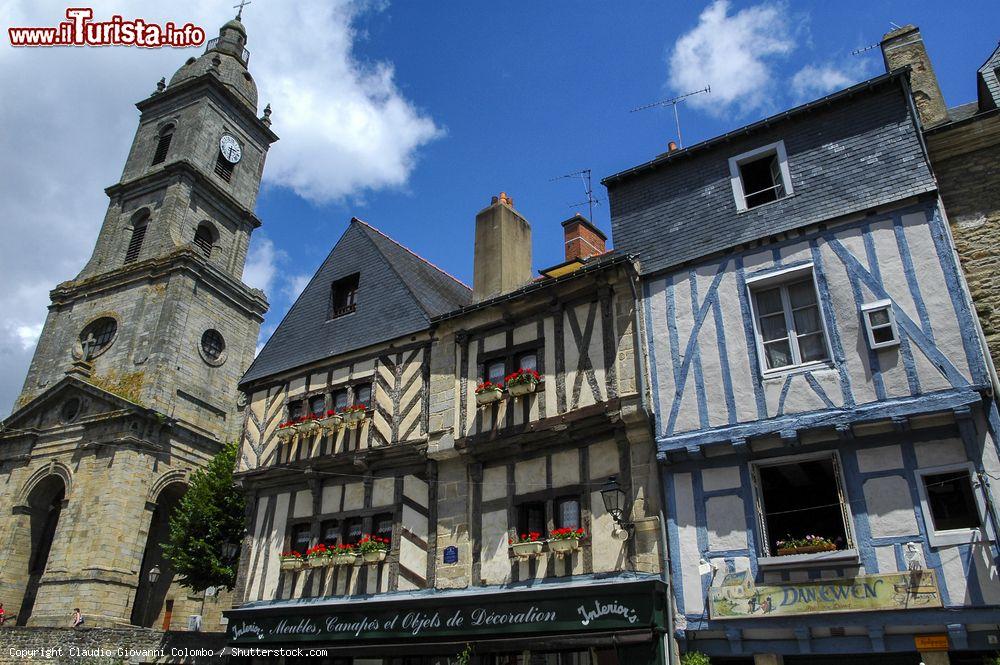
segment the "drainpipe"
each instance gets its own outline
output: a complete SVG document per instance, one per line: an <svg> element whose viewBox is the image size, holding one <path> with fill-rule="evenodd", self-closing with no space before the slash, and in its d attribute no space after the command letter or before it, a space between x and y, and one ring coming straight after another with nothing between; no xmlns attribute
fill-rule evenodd
<svg viewBox="0 0 1000 665"><path fill-rule="evenodd" d="M667 533L665 525L666 495L661 475L660 464L656 461L655 479L659 490L661 504L659 520L661 544L660 551L661 578L664 583L666 591L666 615L667 631L664 645L667 665L673 665L674 623L674 615L670 571ZM655 419L651 396L647 393L645 371L647 365L645 361L643 332L646 328L642 324L641 307L642 303L636 285L638 269L634 280L630 275L628 281L636 305L634 313L634 345L636 356L636 366L638 386L642 404ZM655 461L658 457L655 453L656 445L655 424L652 434Z"/></svg>

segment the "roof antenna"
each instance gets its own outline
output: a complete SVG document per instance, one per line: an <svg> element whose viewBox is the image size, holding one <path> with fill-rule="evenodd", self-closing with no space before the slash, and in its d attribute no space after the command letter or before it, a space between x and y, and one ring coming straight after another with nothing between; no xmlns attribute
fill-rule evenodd
<svg viewBox="0 0 1000 665"><path fill-rule="evenodd" d="M875 43L855 50L851 52L851 55L858 56L856 55L861 55L871 50L879 47L881 43Z"/></svg>
<svg viewBox="0 0 1000 665"><path fill-rule="evenodd" d="M587 200L579 203L571 204L570 207L579 207L585 205L589 205L589 215L588 220L593 222L593 207L600 204L600 200L593 196L591 176L591 169L585 169L574 172L549 179L550 182L562 179L566 179L580 177L584 184Z"/></svg>
<svg viewBox="0 0 1000 665"><path fill-rule="evenodd" d="M681 134L678 109L677 108L678 104L688 97L702 93L711 93L710 85L706 85L704 89L686 93L673 98L659 101L632 109L630 112L634 112L656 107L663 107L669 105L673 107L679 147L683 148L683 140Z"/></svg>

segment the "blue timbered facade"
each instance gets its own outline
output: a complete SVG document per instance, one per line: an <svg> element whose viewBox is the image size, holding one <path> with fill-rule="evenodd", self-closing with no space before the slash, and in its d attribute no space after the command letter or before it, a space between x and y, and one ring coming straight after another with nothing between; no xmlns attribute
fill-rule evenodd
<svg viewBox="0 0 1000 665"><path fill-rule="evenodd" d="M1000 487L994 372L986 355L924 149L905 70L887 74L772 118L607 178L616 249L637 254L642 262L642 294L667 524L675 634L682 648L721 656L756 656L759 662L808 662L821 654L917 652L936 646L956 653L993 648L1000 598L997 562L995 505Z"/></svg>

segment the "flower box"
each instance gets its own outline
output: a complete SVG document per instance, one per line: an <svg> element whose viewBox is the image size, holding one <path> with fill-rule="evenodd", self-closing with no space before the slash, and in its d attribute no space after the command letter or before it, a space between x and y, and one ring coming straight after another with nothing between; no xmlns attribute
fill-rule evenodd
<svg viewBox="0 0 1000 665"><path fill-rule="evenodd" d="M341 416L332 412L328 412L326 416L318 421L319 426L326 431L334 431L342 424L343 420Z"/></svg>
<svg viewBox="0 0 1000 665"><path fill-rule="evenodd" d="M544 543L543 541L528 541L524 542L512 543L510 546L515 556L519 558L527 558L540 555L542 551Z"/></svg>
<svg viewBox="0 0 1000 665"><path fill-rule="evenodd" d="M279 440L283 442L288 442L295 436L296 432L291 426L280 426L277 431L276 434Z"/></svg>
<svg viewBox="0 0 1000 665"><path fill-rule="evenodd" d="M324 555L322 556L317 556L311 557L307 559L307 566L310 568L317 568L329 566L332 563L330 557Z"/></svg>
<svg viewBox="0 0 1000 665"><path fill-rule="evenodd" d="M550 551L557 553L564 553L573 551L579 549L580 544L578 539L550 539L548 542L548 547Z"/></svg>
<svg viewBox="0 0 1000 665"><path fill-rule="evenodd" d="M303 562L301 558L297 557L282 557L280 566L281 570L291 571L300 570L303 566Z"/></svg>
<svg viewBox="0 0 1000 665"><path fill-rule="evenodd" d="M508 392L511 396L516 398L525 396L535 391L537 384L536 382L524 382L511 385L507 387Z"/></svg>
<svg viewBox="0 0 1000 665"><path fill-rule="evenodd" d="M476 393L476 401L478 406L482 406L499 401L502 397L502 390L498 389L486 389Z"/></svg>
<svg viewBox="0 0 1000 665"><path fill-rule="evenodd" d="M345 423L349 425L357 423L361 421L365 418L365 411L351 411L343 414L342 418Z"/></svg>
<svg viewBox="0 0 1000 665"><path fill-rule="evenodd" d="M309 419L304 421L296 426L299 432L305 434L310 434L314 433L319 430L320 426L316 419Z"/></svg>
<svg viewBox="0 0 1000 665"><path fill-rule="evenodd" d="M777 555L781 556L801 554L810 554L837 550L837 546L831 543L823 544L804 546L777 548Z"/></svg>
<svg viewBox="0 0 1000 665"><path fill-rule="evenodd" d="M532 369L527 369L521 368L506 377L505 380L506 389L511 396L516 398L521 397L534 392L537 385L540 379L538 372Z"/></svg>
<svg viewBox="0 0 1000 665"><path fill-rule="evenodd" d="M381 562L385 560L387 554L387 550L373 550L364 552L362 556L365 564L372 564Z"/></svg>
<svg viewBox="0 0 1000 665"><path fill-rule="evenodd" d="M360 557L352 552L348 554L339 554L333 557L334 565L339 566L355 565L360 563Z"/></svg>

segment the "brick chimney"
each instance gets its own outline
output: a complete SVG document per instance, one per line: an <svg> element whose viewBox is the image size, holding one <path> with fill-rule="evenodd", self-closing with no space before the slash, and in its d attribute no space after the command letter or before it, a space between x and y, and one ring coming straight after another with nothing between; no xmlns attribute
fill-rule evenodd
<svg viewBox="0 0 1000 665"><path fill-rule="evenodd" d="M606 253L606 235L585 217L578 213L563 222L565 245L565 257L567 261L578 259L585 259L589 257Z"/></svg>
<svg viewBox="0 0 1000 665"><path fill-rule="evenodd" d="M532 280L532 253L530 224L513 207L513 199L503 192L493 198L490 205L479 212L476 217L473 287L473 301L478 302L518 289Z"/></svg>
<svg viewBox="0 0 1000 665"><path fill-rule="evenodd" d="M912 69L910 77L910 83L915 104L922 124L926 128L942 123L948 119L947 108L918 27L911 25L906 25L884 35L881 44L886 70L891 71L909 65Z"/></svg>

